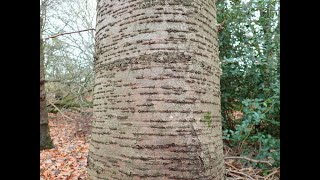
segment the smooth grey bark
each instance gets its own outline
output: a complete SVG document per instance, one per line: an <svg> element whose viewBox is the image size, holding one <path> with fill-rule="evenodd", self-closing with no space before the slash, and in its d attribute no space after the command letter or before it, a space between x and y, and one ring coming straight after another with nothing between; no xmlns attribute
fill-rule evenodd
<svg viewBox="0 0 320 180"><path fill-rule="evenodd" d="M220 77L221 71L219 67L215 2L211 0L156 1L146 0L114 1L110 0L99 0L97 6L96 45L96 54L94 62L95 77L93 121L88 161L88 172L90 180L103 179L188 179L219 180L224 179L224 168L220 100Z"/></svg>
<svg viewBox="0 0 320 180"><path fill-rule="evenodd" d="M41 30L42 24L42 19L40 16L40 149L48 149L53 147L53 145L52 141L50 137L48 122L48 115L46 107L46 97L44 83L45 85L45 81L44 62L43 44L42 33L42 28Z"/></svg>

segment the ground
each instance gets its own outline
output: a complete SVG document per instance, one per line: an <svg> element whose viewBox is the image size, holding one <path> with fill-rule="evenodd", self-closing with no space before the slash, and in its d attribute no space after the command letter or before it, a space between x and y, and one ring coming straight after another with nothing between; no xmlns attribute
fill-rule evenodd
<svg viewBox="0 0 320 180"><path fill-rule="evenodd" d="M49 113L49 124L51 137L55 146L53 149L45 150L40 151L40 177L44 180L78 180L87 179L87 171L86 173L87 162L88 148L89 144L88 139L89 134L88 125L90 120L91 119L87 118L87 123L82 121L78 123L59 114L53 114ZM79 119L84 120L82 115L80 119L78 114L70 112L63 112L66 116Z"/></svg>
<svg viewBox="0 0 320 180"><path fill-rule="evenodd" d="M40 151L40 180L87 180L87 160L89 141L91 118L92 114L90 109L81 112L65 111L55 114L49 113L49 124L51 137L55 146L53 149L43 150ZM274 180L279 179L280 173L280 168L272 168L268 170L263 170L245 166L245 163L240 163L238 159L234 159L230 158L225 160L226 172L227 179L243 179L266 180ZM234 151L226 146L224 146L225 157L235 156Z"/></svg>

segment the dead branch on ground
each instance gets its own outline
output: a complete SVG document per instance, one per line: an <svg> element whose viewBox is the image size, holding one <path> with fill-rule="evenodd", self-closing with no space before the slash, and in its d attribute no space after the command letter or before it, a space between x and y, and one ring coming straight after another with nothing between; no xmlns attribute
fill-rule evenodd
<svg viewBox="0 0 320 180"><path fill-rule="evenodd" d="M248 158L249 157L244 157L230 156L231 157L226 157L223 159L242 159L257 163L264 163L269 165L272 166L272 164L268 161L257 160Z"/></svg>

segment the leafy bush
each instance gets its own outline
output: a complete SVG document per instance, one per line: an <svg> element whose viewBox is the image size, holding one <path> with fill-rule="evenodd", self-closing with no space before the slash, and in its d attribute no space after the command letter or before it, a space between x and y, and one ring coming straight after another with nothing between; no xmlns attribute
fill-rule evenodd
<svg viewBox="0 0 320 180"><path fill-rule="evenodd" d="M242 154L249 154L249 152L256 152L252 156L258 159L272 159L274 162L274 166L279 166L280 154L280 92L279 31L279 2L274 0L250 0L245 2L237 0L217 1L217 6L218 10L217 14L220 25L219 40L221 67L223 72L221 79L221 102L223 122L223 128L224 138L227 145L241 149ZM232 116L236 112L241 112L243 115L239 119Z"/></svg>

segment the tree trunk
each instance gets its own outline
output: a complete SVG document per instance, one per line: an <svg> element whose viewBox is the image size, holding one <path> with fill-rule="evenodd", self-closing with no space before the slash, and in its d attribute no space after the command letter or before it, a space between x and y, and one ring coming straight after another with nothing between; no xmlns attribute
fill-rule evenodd
<svg viewBox="0 0 320 180"><path fill-rule="evenodd" d="M97 6L96 47L96 54L94 62L95 75L94 106L92 130L88 161L88 172L90 180L103 179L162 179L187 179L220 180L224 179L224 168L220 100L220 71L218 55L216 12L214 1L210 0L139 0L123 1L99 0Z"/></svg>
<svg viewBox="0 0 320 180"><path fill-rule="evenodd" d="M43 46L42 31L41 26L42 28L42 18L40 18L40 149L45 149L52 148L53 146L50 136L48 122L48 115L46 107L46 98L44 85L45 83L44 61Z"/></svg>

